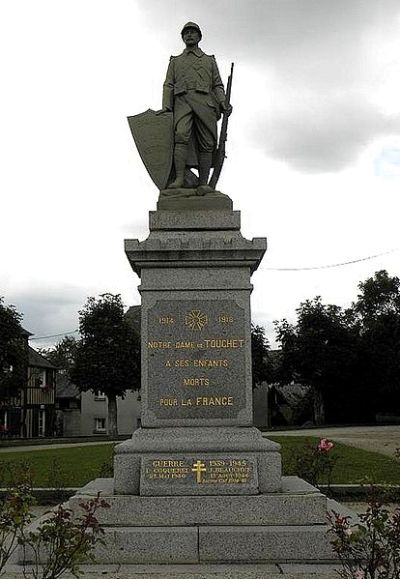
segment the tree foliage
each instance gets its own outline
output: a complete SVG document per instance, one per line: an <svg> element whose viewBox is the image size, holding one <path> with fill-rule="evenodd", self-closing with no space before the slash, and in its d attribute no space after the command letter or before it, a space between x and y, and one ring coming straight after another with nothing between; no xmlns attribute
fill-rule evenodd
<svg viewBox="0 0 400 579"><path fill-rule="evenodd" d="M278 340L282 347L278 377L280 383L288 383L292 381L311 386L313 391L314 407L314 419L317 424L323 424L325 420L325 399L331 391L341 389L350 383L357 350L357 331L354 316L351 310L345 310L335 305L324 305L319 296L300 304L296 311L297 315L297 320L295 324L291 324L285 319L280 322L275 322Z"/></svg>
<svg viewBox="0 0 400 579"><path fill-rule="evenodd" d="M265 335L265 329L261 326L252 324L251 329L251 341L252 363L252 371L253 389L263 382L273 382L273 368L270 356L270 348L268 340Z"/></svg>
<svg viewBox="0 0 400 579"><path fill-rule="evenodd" d="M23 386L26 379L27 357L27 350L23 330L20 323L22 316L14 307L5 305L2 297L0 297L0 398L4 399L15 394Z"/></svg>
<svg viewBox="0 0 400 579"><path fill-rule="evenodd" d="M353 308L358 320L360 332L360 347L361 357L359 370L365 391L369 393L369 398L374 401L375 411L388 412L394 412L400 408L400 281L398 277L392 277L384 270L376 272L374 276L359 284L360 293L357 300L353 305Z"/></svg>
<svg viewBox="0 0 400 579"><path fill-rule="evenodd" d="M120 295L104 294L97 298L89 297L84 307L79 313L79 327L81 338L76 345L75 362L70 372L71 379L78 387L82 391L90 390L94 392L98 390L104 392L108 399L109 407L109 434L113 436L117 434L116 415L116 396L125 396L126 390L136 390L140 388L140 341L135 331L124 317L124 309Z"/></svg>
<svg viewBox="0 0 400 579"><path fill-rule="evenodd" d="M396 413L400 407L400 279L381 270L358 285L360 292L356 300L348 310L335 305L324 305L319 297L303 302L296 311L298 320L292 324L285 320L276 323L277 337L282 346L281 363L279 369L279 381L284 384L293 380L312 386L314 397L314 418L317 423L323 422L326 416L330 422L369 422L373 420L377 412Z"/></svg>
<svg viewBox="0 0 400 579"><path fill-rule="evenodd" d="M75 361L78 341L74 337L66 336L52 348L42 348L38 349L39 353L55 366L63 373L69 374L71 371Z"/></svg>

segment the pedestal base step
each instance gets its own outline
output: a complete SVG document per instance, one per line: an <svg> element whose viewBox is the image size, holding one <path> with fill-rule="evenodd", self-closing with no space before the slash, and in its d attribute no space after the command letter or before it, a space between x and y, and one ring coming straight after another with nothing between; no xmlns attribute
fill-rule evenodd
<svg viewBox="0 0 400 579"><path fill-rule="evenodd" d="M87 485L76 495L70 499L70 507L75 511L79 511L79 503L88 498L95 496L100 492L110 506L110 509L100 509L96 515L102 525L111 526L157 527L186 526L287 525L326 524L327 498L314 487L297 477L283 477L280 492L247 496L158 496L154 497L127 495L113 495L113 479L96 479Z"/></svg>
<svg viewBox="0 0 400 579"><path fill-rule="evenodd" d="M138 528L122 527L115 529L107 528L104 536L105 544L96 546L95 557L98 564L110 563L133 564L157 564L232 563L267 562L305 562L320 561L333 562L335 557L326 535L326 526L273 526L225 527L142 527Z"/></svg>
<svg viewBox="0 0 400 579"><path fill-rule="evenodd" d="M344 515L354 515L334 501L330 501L315 488L296 477L282 477L282 491L258 496L202 496L152 497L117 495L112 494L113 479L95 479L69 500L68 507L81 515L79 504L100 493L111 507L97 510L96 516L104 529L104 544L97 544L94 551L96 564L127 564L132 565L256 563L298 563L335 562L335 556L329 540L326 514L329 509ZM34 531L48 513L33 523L30 530ZM22 563L22 549L18 555L18 562Z"/></svg>

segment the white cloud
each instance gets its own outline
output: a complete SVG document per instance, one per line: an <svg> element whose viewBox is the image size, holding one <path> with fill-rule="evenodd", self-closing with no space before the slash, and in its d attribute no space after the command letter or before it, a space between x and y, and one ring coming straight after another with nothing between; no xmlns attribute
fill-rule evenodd
<svg viewBox="0 0 400 579"><path fill-rule="evenodd" d="M0 239L0 294L23 310L31 331L41 335L69 330L87 296L109 291L122 294L125 304L138 303L138 279L131 271L123 251L123 237L144 238L147 234L147 212L155 207L158 194L144 168L131 138L126 116L161 106L161 91L169 56L181 51L180 29L187 20L198 21L203 29L203 49L216 55L224 80L232 60L236 63L232 98L234 109L229 128L228 157L221 179L221 189L233 198L235 209L241 209L244 236L268 236L269 249L259 271L254 275L253 312L261 322L292 315L300 300L317 294L343 305L355 298L357 282L385 266L391 274L399 273L395 254L347 268L299 273L275 273L267 267L323 265L381 252L400 245L396 218L399 213L399 101L398 95L399 7L394 0L377 3L373 0L284 0L202 1L185 0L117 1L16 0L1 5L0 36L2 91L0 96L1 216Z"/></svg>

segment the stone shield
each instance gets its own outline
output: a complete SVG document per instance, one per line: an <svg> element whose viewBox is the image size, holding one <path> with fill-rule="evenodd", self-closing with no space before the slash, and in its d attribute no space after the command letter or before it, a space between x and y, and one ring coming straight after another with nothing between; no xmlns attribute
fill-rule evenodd
<svg viewBox="0 0 400 579"><path fill-rule="evenodd" d="M158 115L153 109L149 109L141 114L129 117L128 120L132 135L142 160L149 174L153 181L160 190L166 187L171 170L173 155L173 112L164 112Z"/></svg>

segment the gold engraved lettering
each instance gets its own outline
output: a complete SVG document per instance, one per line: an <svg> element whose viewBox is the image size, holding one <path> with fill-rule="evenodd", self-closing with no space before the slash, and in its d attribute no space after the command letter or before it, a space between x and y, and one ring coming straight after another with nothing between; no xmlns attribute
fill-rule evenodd
<svg viewBox="0 0 400 579"><path fill-rule="evenodd" d="M191 398L187 398L189 399L181 399L181 406L192 406L193 404L193 402Z"/></svg>
<svg viewBox="0 0 400 579"><path fill-rule="evenodd" d="M150 480L174 480L176 481L183 480L194 481L190 473L195 473L195 484L209 485L244 484L249 483L252 475L253 468L250 462L245 459L231 459L215 458L217 459L189 461L182 459L160 459L152 460L150 464L145 467L145 476Z"/></svg>
<svg viewBox="0 0 400 579"><path fill-rule="evenodd" d="M193 361L193 366L197 368L227 368L229 364L227 359L196 359L194 360Z"/></svg>
<svg viewBox="0 0 400 579"><path fill-rule="evenodd" d="M196 342L188 341L177 341L175 344L175 348L178 349L195 349L197 346Z"/></svg>
<svg viewBox="0 0 400 579"><path fill-rule="evenodd" d="M171 364L169 360L167 360L165 364L165 367L171 367Z"/></svg>
<svg viewBox="0 0 400 579"><path fill-rule="evenodd" d="M208 386L209 384L209 379L207 378L202 377L198 378L190 377L192 378L184 378L183 382L185 387L186 386Z"/></svg>
<svg viewBox="0 0 400 579"><path fill-rule="evenodd" d="M218 322L224 324L230 324L234 322L234 319L232 315L226 314L220 314L218 317Z"/></svg>
<svg viewBox="0 0 400 579"><path fill-rule="evenodd" d="M175 367L184 368L189 367L191 362L191 360L181 359L177 359L176 361L175 359L174 365Z"/></svg>
<svg viewBox="0 0 400 579"><path fill-rule="evenodd" d="M172 325L176 322L175 321L173 317L169 315L164 315L166 316L160 316L158 320L160 325Z"/></svg>
<svg viewBox="0 0 400 579"><path fill-rule="evenodd" d="M172 348L172 342L168 341L148 341L148 348L151 349L167 349Z"/></svg>
<svg viewBox="0 0 400 579"><path fill-rule="evenodd" d="M178 400L175 398L162 398L159 400L160 406L170 407L179 405L178 404Z"/></svg>
<svg viewBox="0 0 400 579"><path fill-rule="evenodd" d="M197 460L197 462L193 464L192 471L192 472L196 473L196 480L199 485L201 482L202 473L206 473L207 469L204 463L203 463L199 460Z"/></svg>
<svg viewBox="0 0 400 579"><path fill-rule="evenodd" d="M185 464L183 460L154 460L151 464L155 467L181 467Z"/></svg>
<svg viewBox="0 0 400 579"><path fill-rule="evenodd" d="M234 406L233 396L216 396L214 397L196 397L196 406Z"/></svg>
<svg viewBox="0 0 400 579"><path fill-rule="evenodd" d="M206 348L218 348L220 349L231 348L235 349L243 347L244 339L224 339L212 339L211 340L205 339L204 342Z"/></svg>
<svg viewBox="0 0 400 579"><path fill-rule="evenodd" d="M220 467L224 465L225 463L225 461L223 460L210 460L209 465L211 467Z"/></svg>

